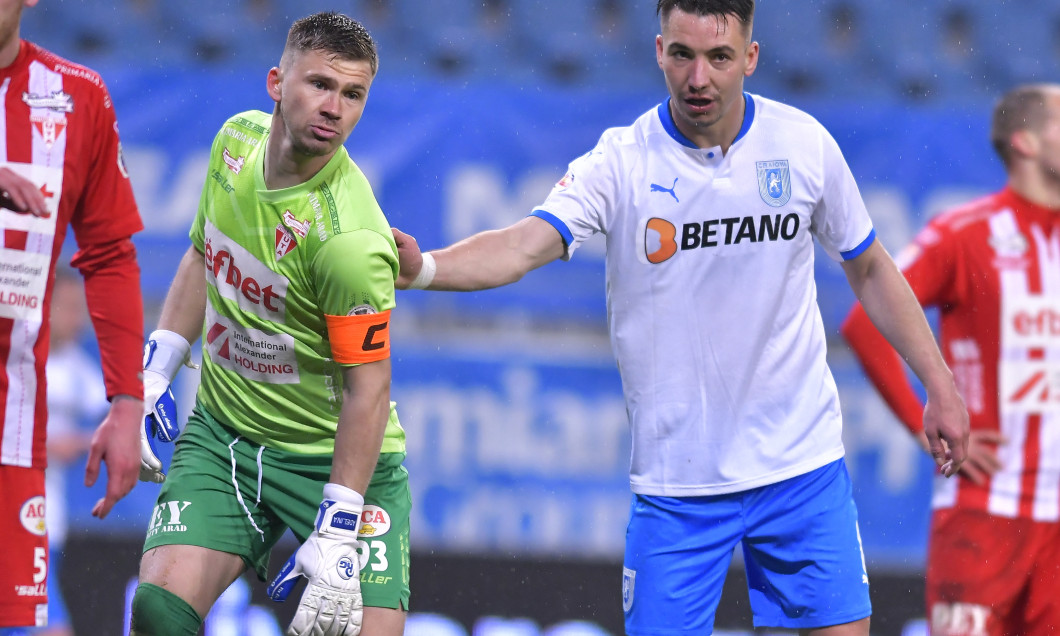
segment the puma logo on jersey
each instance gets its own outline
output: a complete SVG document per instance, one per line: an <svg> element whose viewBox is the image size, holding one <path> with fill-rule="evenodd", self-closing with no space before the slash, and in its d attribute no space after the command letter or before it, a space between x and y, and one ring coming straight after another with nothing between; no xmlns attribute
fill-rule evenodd
<svg viewBox="0 0 1060 636"><path fill-rule="evenodd" d="M671 187L669 188L653 183L650 184L651 188L651 192L664 192L669 194L673 197L676 202L680 202L675 192L675 189L678 178L675 178L673 183Z"/></svg>

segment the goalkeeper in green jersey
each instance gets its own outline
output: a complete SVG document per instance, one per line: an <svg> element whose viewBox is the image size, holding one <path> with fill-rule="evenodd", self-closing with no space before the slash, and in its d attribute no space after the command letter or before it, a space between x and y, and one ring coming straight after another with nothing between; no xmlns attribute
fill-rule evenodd
<svg viewBox="0 0 1060 636"><path fill-rule="evenodd" d="M390 228L365 178L342 146L360 118L378 65L375 44L360 24L340 14L318 13L293 23L279 65L268 72L266 90L275 103L271 114L253 110L229 118L215 138L189 248L169 289L158 326L144 351L145 417L142 439L142 480L164 482L148 529L132 613L132 633L144 636L194 635L217 597L248 568L266 581L270 550L288 527L303 544L269 584L269 595L283 601L304 576L307 582L288 634L357 635L363 623L372 635L401 635L408 606L409 526L410 497L404 461L404 434L389 396L391 376L389 327L399 260ZM181 365L190 364L190 343L202 335L202 378L194 409L182 434L177 427L170 384ZM155 445L177 438L171 467L165 475Z"/></svg>

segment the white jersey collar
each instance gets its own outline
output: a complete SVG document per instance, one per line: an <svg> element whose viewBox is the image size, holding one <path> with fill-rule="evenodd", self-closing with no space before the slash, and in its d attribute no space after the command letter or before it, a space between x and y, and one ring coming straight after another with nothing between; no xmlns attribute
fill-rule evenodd
<svg viewBox="0 0 1060 636"><path fill-rule="evenodd" d="M669 106L673 98L669 97L659 105L657 111L662 126L673 139L684 146L695 149L699 149L698 145L685 136L677 127L673 119ZM749 93L744 92L745 108L743 123L737 135L733 141L733 145L745 136L754 120L755 112L755 101Z"/></svg>

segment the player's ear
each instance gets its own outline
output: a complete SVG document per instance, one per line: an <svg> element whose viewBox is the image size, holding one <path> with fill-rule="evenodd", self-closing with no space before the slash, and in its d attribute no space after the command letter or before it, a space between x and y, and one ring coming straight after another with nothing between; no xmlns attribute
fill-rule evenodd
<svg viewBox="0 0 1060 636"><path fill-rule="evenodd" d="M281 89L282 79L282 70L278 67L272 67L268 73L267 78L267 92L274 101L279 102L282 93Z"/></svg>
<svg viewBox="0 0 1060 636"><path fill-rule="evenodd" d="M1036 157L1040 150L1040 141L1037 134L1033 131L1027 128L1015 131L1012 135L1010 143L1012 149L1021 156L1028 157Z"/></svg>
<svg viewBox="0 0 1060 636"><path fill-rule="evenodd" d="M759 59L759 43L756 41L751 41L748 45L746 53L746 64L744 74L746 77L750 77L754 72L756 70Z"/></svg>
<svg viewBox="0 0 1060 636"><path fill-rule="evenodd" d="M32 7L34 7L38 2L38 0L23 0L23 6L27 8Z"/></svg>

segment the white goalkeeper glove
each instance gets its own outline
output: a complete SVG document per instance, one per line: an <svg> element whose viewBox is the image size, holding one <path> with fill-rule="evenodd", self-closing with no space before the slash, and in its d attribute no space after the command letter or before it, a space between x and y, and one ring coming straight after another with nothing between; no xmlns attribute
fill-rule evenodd
<svg viewBox="0 0 1060 636"><path fill-rule="evenodd" d="M361 629L363 606L360 584L360 564L358 534L360 518L364 503L363 496L351 489L335 483L328 483L323 490L324 499L319 508L314 531L283 567L267 588L268 595L275 601L284 601L302 576L307 577L308 581L295 616L286 633L287 636L357 636Z"/></svg>
<svg viewBox="0 0 1060 636"><path fill-rule="evenodd" d="M164 330L156 330L151 334L145 347L143 364L144 402L144 417L141 429L141 466L139 480L160 483L165 479L162 463L158 457L156 442L172 442L180 435L175 400L170 385L181 365L197 368L190 360L190 344L179 334Z"/></svg>

